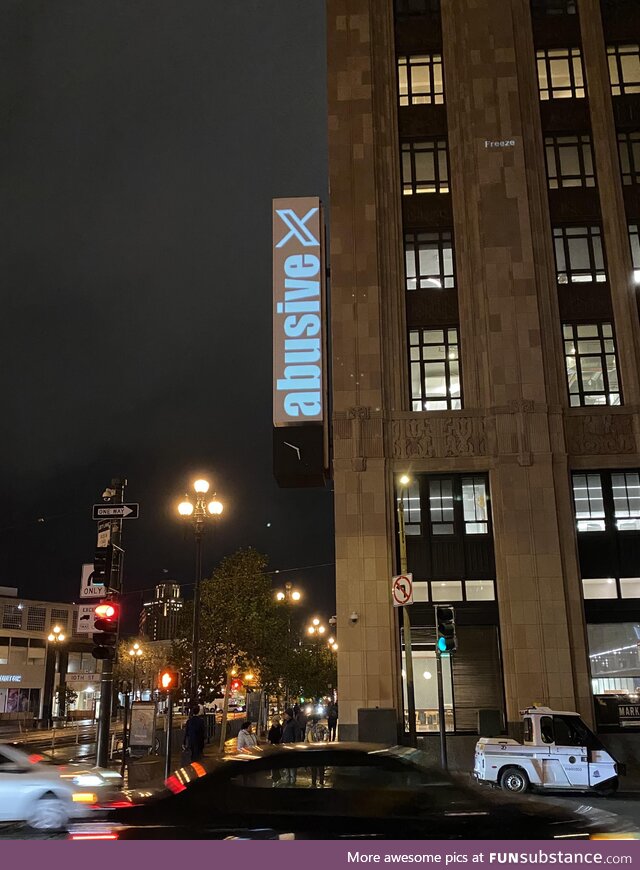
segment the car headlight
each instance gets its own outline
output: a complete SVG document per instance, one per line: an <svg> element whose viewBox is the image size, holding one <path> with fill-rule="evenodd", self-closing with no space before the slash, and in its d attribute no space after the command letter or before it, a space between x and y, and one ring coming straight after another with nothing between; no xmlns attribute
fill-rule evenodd
<svg viewBox="0 0 640 870"><path fill-rule="evenodd" d="M72 782L76 785L83 787L94 787L103 785L103 779L99 776L95 774L84 774L73 777Z"/></svg>

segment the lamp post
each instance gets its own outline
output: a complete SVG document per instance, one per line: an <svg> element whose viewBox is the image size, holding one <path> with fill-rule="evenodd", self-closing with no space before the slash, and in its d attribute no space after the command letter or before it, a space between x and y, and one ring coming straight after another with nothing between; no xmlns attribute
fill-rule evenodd
<svg viewBox="0 0 640 870"><path fill-rule="evenodd" d="M65 642L66 636L59 625L55 625L51 630L47 638L48 642L52 644L55 651L54 670L57 669L59 674L58 697L58 718L64 718L66 710L66 687L65 676L62 672L60 667L61 661L60 651L61 647L60 645Z"/></svg>
<svg viewBox="0 0 640 870"><path fill-rule="evenodd" d="M414 747L417 745L415 702L412 649L411 625L408 608L403 605L402 610L405 656L405 663L407 698L407 708L409 723L409 737L410 745ZM411 482L409 475L403 474L398 481L399 498L397 500L397 515L399 539L400 574L407 574L407 560L406 539L404 517L404 498L405 490Z"/></svg>
<svg viewBox="0 0 640 870"><path fill-rule="evenodd" d="M276 591L275 596L277 602L285 605L287 609L287 644L286 651L287 673L287 678L285 686L285 708L290 702L288 679L289 679L291 647L291 608L300 602L302 598L302 594L299 590L295 588L291 582L286 582L283 590Z"/></svg>
<svg viewBox="0 0 640 870"><path fill-rule="evenodd" d="M200 621L200 586L202 571L202 537L210 519L221 515L223 511L223 504L215 498L215 492L213 499L209 500L207 496L210 486L209 482L204 479L197 479L193 485L193 495L187 493L184 499L178 506L178 514L192 524L196 547L194 597L193 605L191 680L191 699L196 702L198 694L198 669L199 665L198 656Z"/></svg>
<svg viewBox="0 0 640 870"><path fill-rule="evenodd" d="M136 674L137 662L143 655L143 651L139 643L135 642L129 650L128 652L133 662L132 694L132 704L135 700L136 684Z"/></svg>

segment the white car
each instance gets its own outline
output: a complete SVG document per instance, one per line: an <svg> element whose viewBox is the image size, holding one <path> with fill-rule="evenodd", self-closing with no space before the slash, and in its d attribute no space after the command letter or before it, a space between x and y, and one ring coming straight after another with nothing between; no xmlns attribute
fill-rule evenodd
<svg viewBox="0 0 640 870"><path fill-rule="evenodd" d="M56 766L40 763L38 754L31 756L12 746L0 743L0 823L15 822L24 822L34 829L43 830L60 830L66 827L70 819L86 817L90 812L91 806L97 804L98 798L94 787L98 780L97 776L86 770L75 773L68 769L62 774Z"/></svg>

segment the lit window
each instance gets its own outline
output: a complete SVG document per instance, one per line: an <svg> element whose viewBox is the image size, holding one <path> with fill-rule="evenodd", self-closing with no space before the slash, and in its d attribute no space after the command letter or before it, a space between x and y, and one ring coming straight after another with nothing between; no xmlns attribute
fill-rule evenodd
<svg viewBox="0 0 640 870"><path fill-rule="evenodd" d="M640 578L621 578L619 582L620 584L621 598L640 598Z"/></svg>
<svg viewBox="0 0 640 870"><path fill-rule="evenodd" d="M566 136L551 136L545 137L545 145L548 185L550 189L574 187L595 187L595 179L592 148L590 136L586 134Z"/></svg>
<svg viewBox="0 0 640 870"><path fill-rule="evenodd" d="M601 476L596 473L575 473L573 477L573 494L578 532L600 532L605 530L605 515Z"/></svg>
<svg viewBox="0 0 640 870"><path fill-rule="evenodd" d="M626 133L622 132L617 133L618 141L618 146L621 169L622 179L624 185L640 184L640 131Z"/></svg>
<svg viewBox="0 0 640 870"><path fill-rule="evenodd" d="M580 48L543 49L536 52L539 87L539 95L541 100L576 98L585 98L585 90L581 53Z"/></svg>
<svg viewBox="0 0 640 870"><path fill-rule="evenodd" d="M404 518L405 535L421 535L421 510L419 481L413 478L410 484L403 490L402 499Z"/></svg>
<svg viewBox="0 0 640 870"><path fill-rule="evenodd" d="M608 61L612 95L616 96L627 94L640 93L640 46L636 44L629 44L625 45L613 45L607 46Z"/></svg>
<svg viewBox="0 0 640 870"><path fill-rule="evenodd" d="M419 581L413 580L413 590L414 602L429 602L429 583L426 581Z"/></svg>
<svg viewBox="0 0 640 870"><path fill-rule="evenodd" d="M462 492L463 514L465 526L465 533L471 535L488 534L488 516L486 486L485 479L479 475L472 477L462 477Z"/></svg>
<svg viewBox="0 0 640 870"><path fill-rule="evenodd" d="M437 329L411 330L409 334L410 367L412 407L413 411L456 410L462 409L462 403L458 335L457 327Z"/></svg>
<svg viewBox="0 0 640 870"><path fill-rule="evenodd" d="M429 503L432 535L454 535L454 514L453 483L451 479L435 480L429 480Z"/></svg>
<svg viewBox="0 0 640 870"><path fill-rule="evenodd" d="M639 224L629 224L629 235L632 258L634 283L640 284L640 243Z"/></svg>
<svg viewBox="0 0 640 870"><path fill-rule="evenodd" d="M442 57L439 53L420 55L402 56L398 58L398 68L399 102L400 106L406 106L424 104L444 104Z"/></svg>
<svg viewBox="0 0 640 870"><path fill-rule="evenodd" d="M438 602L463 601L462 586L462 581L431 581L431 593L432 601Z"/></svg>
<svg viewBox="0 0 640 870"><path fill-rule="evenodd" d="M424 141L403 143L401 147L402 155L402 180L403 194L407 195L427 193L449 193L449 177L447 157L447 143L445 139L433 139Z"/></svg>
<svg viewBox="0 0 640 870"><path fill-rule="evenodd" d="M636 472L619 472L611 474L611 478L616 526L619 531L640 531L640 475Z"/></svg>
<svg viewBox="0 0 640 870"><path fill-rule="evenodd" d="M603 250L600 226L570 226L554 227L553 231L558 283L602 282L606 281Z"/></svg>
<svg viewBox="0 0 640 870"><path fill-rule="evenodd" d="M534 17L540 17L560 15L575 15L577 11L577 7L576 0L531 0L531 9Z"/></svg>
<svg viewBox="0 0 640 870"><path fill-rule="evenodd" d="M585 600L607 599L615 599L618 597L616 581L612 578L606 578L602 579L582 579L583 589L583 595Z"/></svg>
<svg viewBox="0 0 640 870"><path fill-rule="evenodd" d="M455 288L454 258L452 240L452 232L414 232L405 234L405 250L406 290L437 288Z"/></svg>
<svg viewBox="0 0 640 870"><path fill-rule="evenodd" d="M620 405L621 401L614 339L610 322L595 324L563 324L566 370L571 406Z"/></svg>
<svg viewBox="0 0 640 870"><path fill-rule="evenodd" d="M493 581L481 580L474 580L472 581L465 581L465 590L466 600L470 601L495 600L495 591Z"/></svg>

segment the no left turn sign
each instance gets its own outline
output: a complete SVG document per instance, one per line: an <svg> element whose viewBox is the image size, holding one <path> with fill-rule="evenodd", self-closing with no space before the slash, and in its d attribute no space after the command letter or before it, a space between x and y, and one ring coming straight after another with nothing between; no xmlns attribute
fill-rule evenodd
<svg viewBox="0 0 640 870"><path fill-rule="evenodd" d="M393 605L397 607L407 606L413 604L413 577L412 572L392 577L392 593Z"/></svg>

